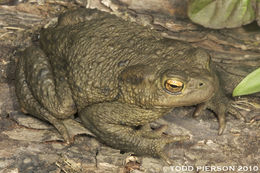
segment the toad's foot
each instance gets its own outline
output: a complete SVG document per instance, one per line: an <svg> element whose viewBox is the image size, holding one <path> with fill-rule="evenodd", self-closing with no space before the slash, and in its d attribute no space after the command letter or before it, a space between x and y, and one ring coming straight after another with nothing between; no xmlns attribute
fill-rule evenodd
<svg viewBox="0 0 260 173"><path fill-rule="evenodd" d="M173 143L181 141L185 141L190 139L190 136L186 135L182 135L178 136L173 136L163 137L159 139L159 138L152 141L151 151L156 154L153 155L153 156L161 158L168 164L172 164L172 162L170 158L165 154L164 149L167 144Z"/></svg>
<svg viewBox="0 0 260 173"><path fill-rule="evenodd" d="M199 104L193 114L194 117L198 117L201 113L203 110L207 109L207 108L211 110L217 115L219 123L219 128L218 133L219 135L223 134L224 131L226 126L226 114L229 112L235 115L237 115L241 113L231 105L231 103L232 101L228 99L222 91L221 91L213 97L210 101L203 103Z"/></svg>
<svg viewBox="0 0 260 173"><path fill-rule="evenodd" d="M221 135L225 129L226 125L226 120L225 115L226 111L225 108L225 104L220 104L218 105L219 109L215 109L215 110L208 106L212 103L208 102L207 103L203 103L199 104L193 114L194 117L196 117L200 116L201 112L206 109L209 108L214 111L214 114L215 112L218 118L219 123L219 127L218 134Z"/></svg>
<svg viewBox="0 0 260 173"><path fill-rule="evenodd" d="M70 144L73 143L73 137L70 136L68 131L62 120L60 120L51 115L47 110L39 106L37 102L34 100L30 100L31 104L31 105L35 105L35 113L39 114L38 118L41 116L39 115L44 115L44 118L40 118L42 119L49 122L50 123L55 127L64 140L64 141L66 144ZM25 112L23 106L21 109L22 112L27 114L27 112Z"/></svg>
<svg viewBox="0 0 260 173"><path fill-rule="evenodd" d="M176 142L181 141L189 140L190 138L188 135L184 136L186 135L180 136L182 135L176 136L170 136L162 134L166 131L166 130L168 127L168 125L163 125L160 127L153 130L152 128L151 130L150 124L145 124L147 125L143 125L140 129L136 131L136 133L139 137L140 134L143 138L155 139L156 142L155 143L154 145L156 153L158 153L157 156L163 159L166 163L170 165L172 162L168 157L163 151L164 147L168 144ZM157 139L159 141L156 141Z"/></svg>
<svg viewBox="0 0 260 173"><path fill-rule="evenodd" d="M74 141L73 137L70 136L68 130L64 124L62 120L59 120L54 117L51 115L49 116L45 116L45 117L47 120L49 122L56 128L63 138L65 143L68 144L74 143L72 142Z"/></svg>

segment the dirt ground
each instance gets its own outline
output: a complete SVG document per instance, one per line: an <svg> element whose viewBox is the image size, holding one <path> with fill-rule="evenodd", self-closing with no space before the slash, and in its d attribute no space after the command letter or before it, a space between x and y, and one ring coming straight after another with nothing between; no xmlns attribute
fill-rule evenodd
<svg viewBox="0 0 260 173"><path fill-rule="evenodd" d="M260 29L255 23L235 29L212 30L193 24L187 19L186 12L187 0L145 0L141 1L135 0L77 0L73 1L61 0L31 0L27 1L4 0L0 2L0 173L50 173L77 173L93 172L150 173L202 172L260 172L260 121L255 121L251 118L260 115L260 94L236 98L231 98L232 90L244 76L260 66ZM128 153L124 153L106 146L96 141L92 134L78 123L68 121L64 122L75 136L73 145L67 145L63 142L61 137L51 125L29 116L21 113L14 91L14 78L15 65L19 57L20 51L37 41L39 30L55 23L59 14L69 9L79 7L95 8L115 14L122 18L148 26L161 32L163 36L188 42L195 47L202 47L210 53L213 61L217 64L217 69L222 82L221 85L233 102L233 106L242 114L239 118L231 115L227 116L227 127L223 135L217 135L218 123L215 115L207 110L200 118L193 118L192 113L196 107L183 107L175 109L169 114L151 125L168 124L167 133L172 135L187 134L193 137L190 141L183 143L178 143L167 146L166 151L173 161L173 165L168 165L161 160L147 157L137 157Z"/></svg>

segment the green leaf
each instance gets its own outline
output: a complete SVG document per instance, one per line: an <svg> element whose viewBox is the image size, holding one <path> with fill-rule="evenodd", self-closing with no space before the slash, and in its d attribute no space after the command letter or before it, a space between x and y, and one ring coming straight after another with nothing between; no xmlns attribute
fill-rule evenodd
<svg viewBox="0 0 260 173"><path fill-rule="evenodd" d="M258 68L243 79L237 86L233 91L233 96L238 96L250 94L258 92L260 92L260 68Z"/></svg>
<svg viewBox="0 0 260 173"><path fill-rule="evenodd" d="M256 4L256 0L191 0L189 1L188 10L188 15L190 19L194 22L204 26L205 27L218 29L223 28L228 28L239 27L239 26L247 24L255 20L255 9L252 7Z"/></svg>
<svg viewBox="0 0 260 173"><path fill-rule="evenodd" d="M212 0L197 0L196 3L190 3L191 7L190 10L191 8L191 14L195 14L202 10L204 8L212 2Z"/></svg>
<svg viewBox="0 0 260 173"><path fill-rule="evenodd" d="M256 16L256 20L258 24L259 27L260 25L260 0L257 0L256 9L257 7Z"/></svg>

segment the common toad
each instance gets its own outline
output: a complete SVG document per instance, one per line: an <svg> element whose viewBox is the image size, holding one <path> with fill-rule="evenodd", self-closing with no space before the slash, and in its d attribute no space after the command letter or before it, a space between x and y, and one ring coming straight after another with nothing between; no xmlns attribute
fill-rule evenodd
<svg viewBox="0 0 260 173"><path fill-rule="evenodd" d="M87 9L78 9L64 14L59 18L58 26L48 28L41 31L39 45L34 45L26 49L19 59L16 74L16 93L22 109L30 114L53 124L66 140L70 140L67 130L61 120L69 118L76 113L78 113L85 127L95 134L98 140L110 146L126 151L131 151L137 154L154 156L168 159L163 150L165 145L173 142L187 140L190 136L168 136L162 135L162 130L152 130L148 124L161 117L171 111L174 107L199 105L194 114L196 117L203 109L208 108L214 111L218 117L220 126L219 133L221 134L225 127L225 116L227 100L219 88L219 83L208 53L202 49L194 48L189 45L179 41L163 38L159 33L146 27L126 21L113 15L95 10Z"/></svg>

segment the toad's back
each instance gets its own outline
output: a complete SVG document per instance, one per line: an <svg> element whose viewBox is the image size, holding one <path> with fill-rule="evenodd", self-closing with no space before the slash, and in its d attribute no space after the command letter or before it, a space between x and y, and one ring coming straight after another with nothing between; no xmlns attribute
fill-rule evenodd
<svg viewBox="0 0 260 173"><path fill-rule="evenodd" d="M80 108L93 103L113 100L118 94L118 76L122 70L131 65L140 64L151 64L159 62L163 65L163 59L158 60L161 54L165 54L164 48L166 47L166 43L162 44L162 37L157 33L149 29L134 23L128 22L109 14L96 11L94 11L93 19L84 20L72 25L70 23L59 25L54 28L49 28L42 31L40 43L43 50L47 54L54 69L55 76L59 76L62 78L68 76L67 80L72 90L72 95ZM186 46L171 41L171 48L182 50ZM156 56L156 60L153 60L152 56Z"/></svg>

